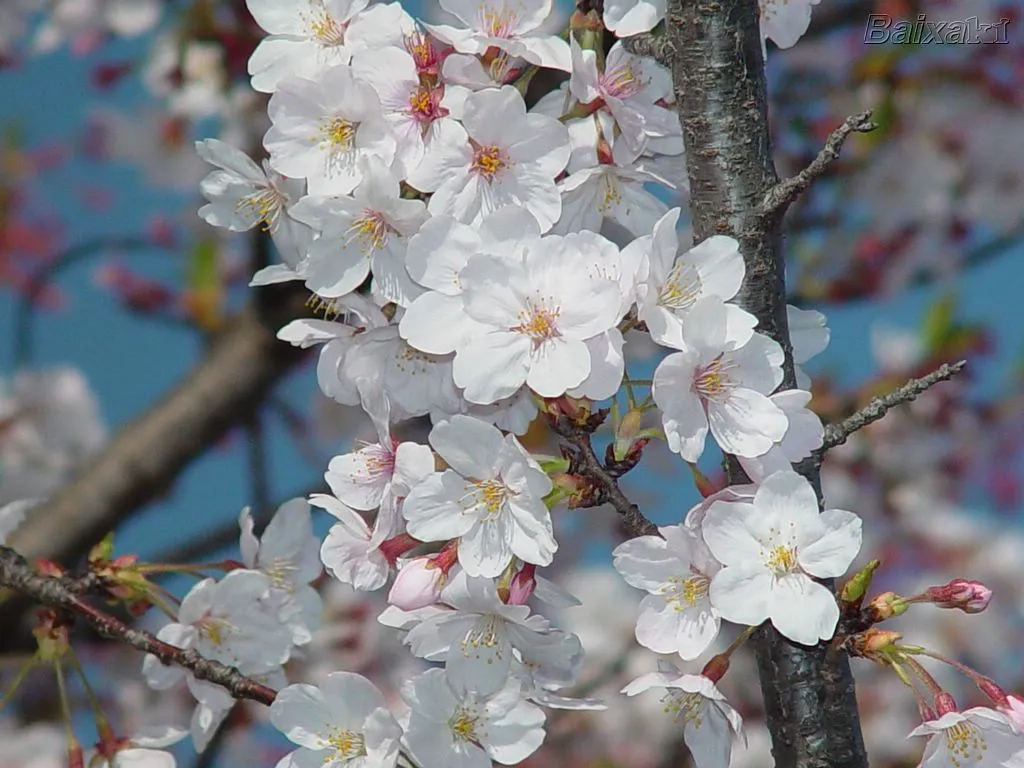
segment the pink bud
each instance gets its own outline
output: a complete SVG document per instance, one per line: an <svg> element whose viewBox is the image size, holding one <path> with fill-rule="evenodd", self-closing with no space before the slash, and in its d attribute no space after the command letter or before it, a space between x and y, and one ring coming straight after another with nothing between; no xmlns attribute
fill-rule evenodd
<svg viewBox="0 0 1024 768"><path fill-rule="evenodd" d="M940 691L935 697L934 702L936 711L939 717L951 712L958 711L957 704L951 693L944 691Z"/></svg>
<svg viewBox="0 0 1024 768"><path fill-rule="evenodd" d="M929 601L942 608L959 609L967 613L979 613L987 608L992 596L992 590L980 582L972 580L960 579L954 579L945 585L927 588L926 594Z"/></svg>
<svg viewBox="0 0 1024 768"><path fill-rule="evenodd" d="M432 557L420 557L409 561L398 572L388 596L389 603L403 610L409 611L431 605L436 602L447 579L445 574L433 561Z"/></svg>
<svg viewBox="0 0 1024 768"><path fill-rule="evenodd" d="M515 574L510 583L507 604L512 605L520 605L525 604L536 588L536 582L535 575L536 566L531 564L526 564L520 571Z"/></svg>

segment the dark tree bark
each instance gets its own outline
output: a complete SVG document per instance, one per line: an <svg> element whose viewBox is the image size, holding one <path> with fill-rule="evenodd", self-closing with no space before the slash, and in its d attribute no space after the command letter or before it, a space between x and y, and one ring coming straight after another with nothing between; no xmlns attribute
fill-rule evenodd
<svg viewBox="0 0 1024 768"><path fill-rule="evenodd" d="M785 353L783 389L795 386L791 344L787 325L784 259L781 227L783 210L764 215L758 211L767 193L778 181L771 153L763 57L759 33L758 0L669 0L666 33L673 50L672 69L677 107L683 132L690 184L692 224L696 243L718 233L737 238L746 264L746 278L737 302L759 319L759 330L779 342ZM824 644L808 647L791 643L767 624L760 628L754 639L768 726L772 735L774 759L778 768L860 768L867 765L849 664L845 656L830 653ZM799 469L819 489L818 462L806 462ZM733 460L727 465L730 483L748 482L738 465Z"/></svg>

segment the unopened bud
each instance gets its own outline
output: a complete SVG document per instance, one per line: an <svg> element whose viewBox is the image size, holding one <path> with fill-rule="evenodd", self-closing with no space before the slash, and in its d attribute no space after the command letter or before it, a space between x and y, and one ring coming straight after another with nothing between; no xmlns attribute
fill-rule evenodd
<svg viewBox="0 0 1024 768"><path fill-rule="evenodd" d="M867 607L871 622L877 622L903 614L909 609L909 605L904 598L893 592L885 592L874 597L869 603Z"/></svg>
<svg viewBox="0 0 1024 768"><path fill-rule="evenodd" d="M987 607L992 597L992 590L980 582L972 580L960 579L955 579L942 586L931 587L926 590L927 599L934 604L943 608L958 609L970 614L979 613Z"/></svg>
<svg viewBox="0 0 1024 768"><path fill-rule="evenodd" d="M723 653L715 656L710 659L702 670L701 674L709 679L713 683L717 684L729 669L730 661L730 656Z"/></svg>
<svg viewBox="0 0 1024 768"><path fill-rule="evenodd" d="M108 532L101 541L94 546L90 551L88 555L88 562L91 564L101 563L110 560L114 549L114 532Z"/></svg>
<svg viewBox="0 0 1024 768"><path fill-rule="evenodd" d="M867 563L864 567L846 582L843 587L841 593L841 602L851 604L856 604L862 601L871 582L874 574L880 565L880 561L876 558Z"/></svg>
<svg viewBox="0 0 1024 768"><path fill-rule="evenodd" d="M532 564L525 564L522 569L513 576L509 585L507 604L512 605L520 605L525 604L536 588L536 580L535 576L536 566Z"/></svg>
<svg viewBox="0 0 1024 768"><path fill-rule="evenodd" d="M84 768L84 757L83 750L80 744L76 742L68 746L68 768Z"/></svg>
<svg viewBox="0 0 1024 768"><path fill-rule="evenodd" d="M958 707L955 699L948 691L940 691L934 698L935 709L939 718L948 713L958 711Z"/></svg>
<svg viewBox="0 0 1024 768"><path fill-rule="evenodd" d="M846 645L852 655L867 658L874 658L895 650L895 645L903 637L899 632L882 630L875 628L871 628L849 638Z"/></svg>
<svg viewBox="0 0 1024 768"><path fill-rule="evenodd" d="M418 557L407 562L398 572L387 599L388 603L406 611L410 611L436 603L447 580L446 573L436 565L433 557Z"/></svg>
<svg viewBox="0 0 1024 768"><path fill-rule="evenodd" d="M643 413L640 409L632 408L624 415L617 428L614 443L614 458L621 462L629 452L640 431Z"/></svg>

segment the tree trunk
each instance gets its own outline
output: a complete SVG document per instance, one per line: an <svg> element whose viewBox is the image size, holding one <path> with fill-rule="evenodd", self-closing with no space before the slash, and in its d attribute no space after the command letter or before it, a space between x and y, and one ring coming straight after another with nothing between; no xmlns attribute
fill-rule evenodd
<svg viewBox="0 0 1024 768"><path fill-rule="evenodd" d="M759 31L758 0L669 0L666 33L675 51L672 68L677 107L683 132L690 184L692 226L696 243L716 234L730 234L739 241L747 271L738 303L758 318L758 329L780 343L785 353L783 388L794 388L795 381L786 311L785 275L780 213L766 217L757 212L766 192L778 181L771 154L763 57ZM791 643L766 623L754 636L758 668L777 768L863 768L867 763L847 657L829 652L824 644L812 648ZM821 494L817 462L806 462L798 468ZM730 484L748 481L735 460L727 463Z"/></svg>

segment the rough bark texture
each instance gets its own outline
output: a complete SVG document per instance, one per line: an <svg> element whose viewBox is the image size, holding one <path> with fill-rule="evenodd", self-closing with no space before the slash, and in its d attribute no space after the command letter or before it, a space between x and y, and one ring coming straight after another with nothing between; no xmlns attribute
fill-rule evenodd
<svg viewBox="0 0 1024 768"><path fill-rule="evenodd" d="M784 389L795 384L786 312L784 262L780 211L764 217L757 211L766 194L778 181L771 154L762 50L759 34L757 0L669 0L667 33L674 51L672 73L687 155L694 237L697 242L715 234L730 234L738 239L746 265L746 277L738 302L759 319L759 330L779 342L786 353ZM867 762L847 657L830 654L824 645L810 648L786 641L768 623L757 632L754 639L768 726L772 734L774 759L778 768L862 768ZM819 485L816 461L801 466L816 489ZM741 470L733 461L728 468L730 482L746 482Z"/></svg>

